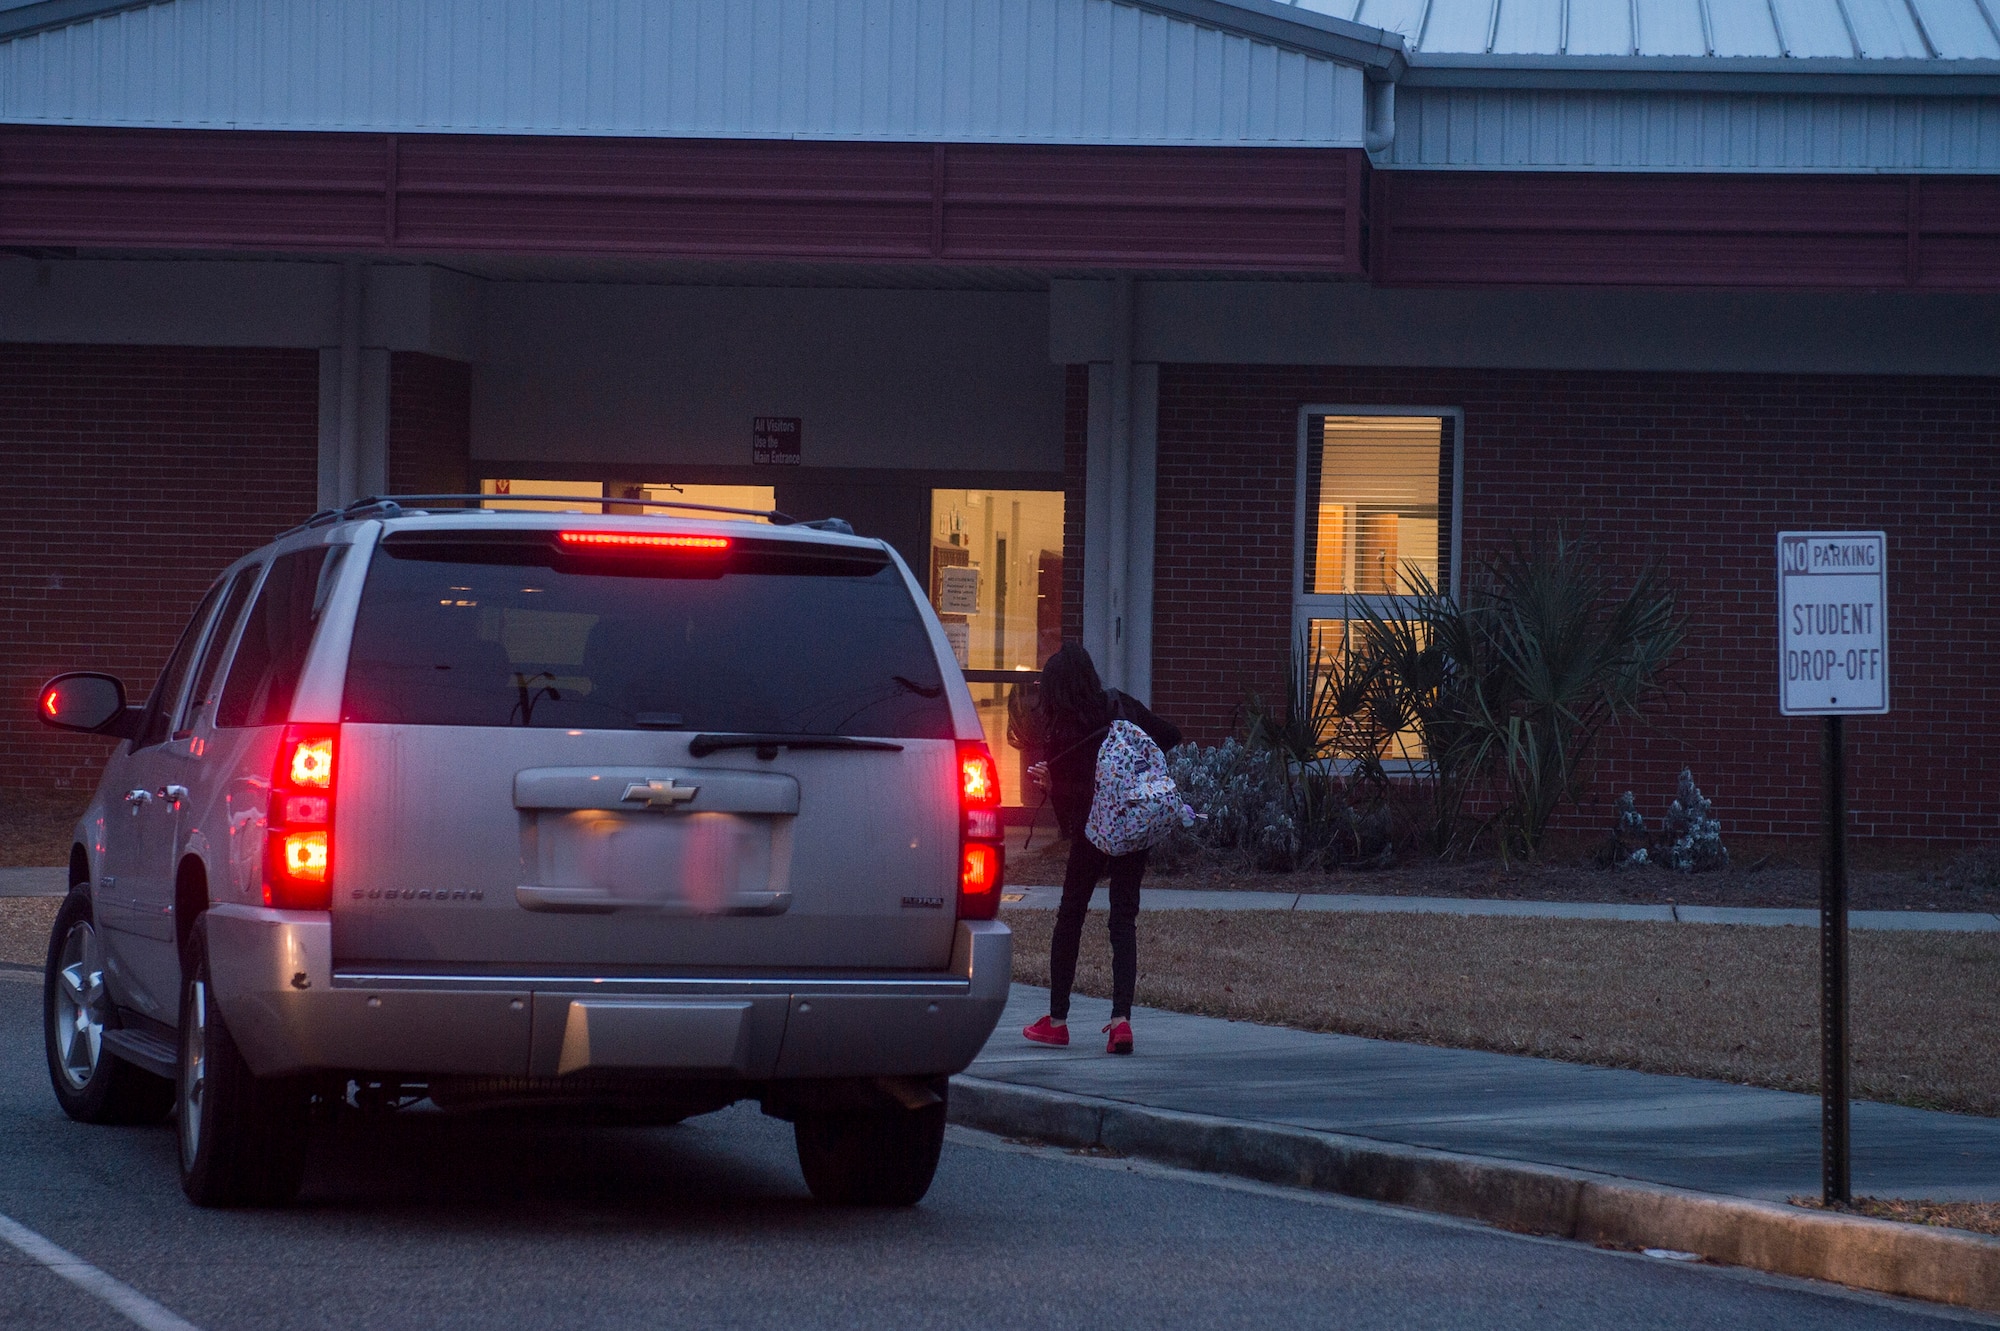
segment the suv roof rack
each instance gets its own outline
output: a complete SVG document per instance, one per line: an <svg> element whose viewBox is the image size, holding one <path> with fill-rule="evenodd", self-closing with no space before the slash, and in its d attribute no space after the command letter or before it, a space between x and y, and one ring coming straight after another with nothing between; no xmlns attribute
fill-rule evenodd
<svg viewBox="0 0 2000 1331"><path fill-rule="evenodd" d="M284 536L341 521L396 517L406 512L406 505L425 505L443 502L468 504L479 511L496 512L501 510L482 508L483 502L498 499L628 506L643 509L674 509L763 519L775 526L795 526L837 534L855 535L852 525L838 516L805 521L776 510L760 510L689 502L616 498L592 499L580 496L548 494L511 494L500 496L477 493L439 493L369 496L341 508L326 508L279 535Z"/></svg>
<svg viewBox="0 0 2000 1331"><path fill-rule="evenodd" d="M379 515L369 510L384 507L398 509L406 505L422 505L443 502L460 502L478 506L490 501L527 501L630 506L645 509L678 509L760 518L779 526L801 525L797 519L778 510L760 510L691 502L612 497L593 499L584 496L551 494L530 494L439 493L372 496L357 501L339 512L343 518Z"/></svg>

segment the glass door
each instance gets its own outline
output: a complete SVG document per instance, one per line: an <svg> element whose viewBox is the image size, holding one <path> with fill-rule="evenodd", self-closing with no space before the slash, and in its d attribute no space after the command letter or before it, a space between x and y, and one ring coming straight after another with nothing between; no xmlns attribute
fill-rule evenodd
<svg viewBox="0 0 2000 1331"><path fill-rule="evenodd" d="M932 492L929 592L978 706L986 738L1000 766L1003 802L1015 806L1039 802L1021 780L1024 768L1040 758L1032 716L1040 667L1062 642L1063 495L1061 491L937 489Z"/></svg>

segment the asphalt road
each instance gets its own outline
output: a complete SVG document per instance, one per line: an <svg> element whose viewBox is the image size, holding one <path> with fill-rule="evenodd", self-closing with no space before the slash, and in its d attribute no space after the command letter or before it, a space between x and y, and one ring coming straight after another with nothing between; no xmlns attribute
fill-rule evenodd
<svg viewBox="0 0 2000 1331"><path fill-rule="evenodd" d="M497 1123L419 1113L322 1132L300 1204L275 1212L198 1212L178 1192L170 1128L89 1128L63 1119L46 1085L38 1031L39 985L0 973L0 1212L205 1331L245 1328L781 1327L1080 1327L1116 1331L1153 1327L1642 1327L1877 1328L1938 1325L1962 1316L1822 1287L1530 1238L1390 1208L1031 1147L953 1128L936 1185L922 1207L900 1212L845 1212L814 1204L797 1174L789 1128L746 1106L667 1129L584 1129ZM131 1329L129 1318L0 1241L0 1328Z"/></svg>

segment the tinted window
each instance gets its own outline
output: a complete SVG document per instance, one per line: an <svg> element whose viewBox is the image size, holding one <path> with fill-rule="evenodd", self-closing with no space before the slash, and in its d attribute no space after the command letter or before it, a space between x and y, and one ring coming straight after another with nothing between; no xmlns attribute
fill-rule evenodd
<svg viewBox="0 0 2000 1331"><path fill-rule="evenodd" d="M204 597L184 631L155 684L139 735L133 741L133 750L160 743L168 739L172 716L201 636L201 630L214 607L223 586L219 581Z"/></svg>
<svg viewBox="0 0 2000 1331"><path fill-rule="evenodd" d="M320 546L275 558L247 619L217 711L216 725L229 727L277 724L288 719L291 704L317 624L347 546Z"/></svg>
<svg viewBox="0 0 2000 1331"><path fill-rule="evenodd" d="M253 566L241 571L231 583L194 675L194 683L183 711L182 730L191 727L204 708L212 709L217 701L218 672L235 626L256 583L259 567Z"/></svg>
<svg viewBox="0 0 2000 1331"><path fill-rule="evenodd" d="M383 723L948 737L952 730L940 672L920 614L896 567L877 551L801 556L796 545L739 538L729 554L576 556L554 550L547 536L467 542L384 540L370 570L354 635L344 702L345 720Z"/></svg>

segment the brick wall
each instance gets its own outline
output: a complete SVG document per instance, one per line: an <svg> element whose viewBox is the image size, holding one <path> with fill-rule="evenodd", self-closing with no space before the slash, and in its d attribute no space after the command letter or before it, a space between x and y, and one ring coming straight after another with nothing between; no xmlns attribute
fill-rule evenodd
<svg viewBox="0 0 2000 1331"><path fill-rule="evenodd" d="M141 700L197 601L223 566L314 511L319 367L315 351L0 344L0 615L0 787L95 784L109 742L46 730L31 718L37 686L64 669L95 668L118 674Z"/></svg>
<svg viewBox="0 0 2000 1331"><path fill-rule="evenodd" d="M1962 840L2000 835L2000 688L1988 663L2000 598L2000 382L1993 379L1165 366L1161 378L1154 668L1155 705L1207 743L1230 733L1249 694L1277 696L1289 633L1297 411L1302 404L1459 405L1466 411L1464 546L1470 560L1491 553L1536 522L1587 535L1618 573L1657 560L1678 587L1692 622L1669 709L1650 727L1619 734L1603 757L1595 804L1632 787L1651 816L1663 811L1679 767L1687 763L1733 833L1807 834L1817 826L1817 721L1777 716L1773 533L1784 528L1883 528L1889 533L1893 713L1850 721L1851 784L1860 835ZM1080 471L1081 437L1071 434L1070 470ZM1580 816L1592 827L1605 815L1596 807ZM1068 560L1081 569L1079 540Z"/></svg>
<svg viewBox="0 0 2000 1331"><path fill-rule="evenodd" d="M458 493L477 488L469 478L471 371L468 364L425 354L398 352L391 356L388 460L390 493Z"/></svg>

